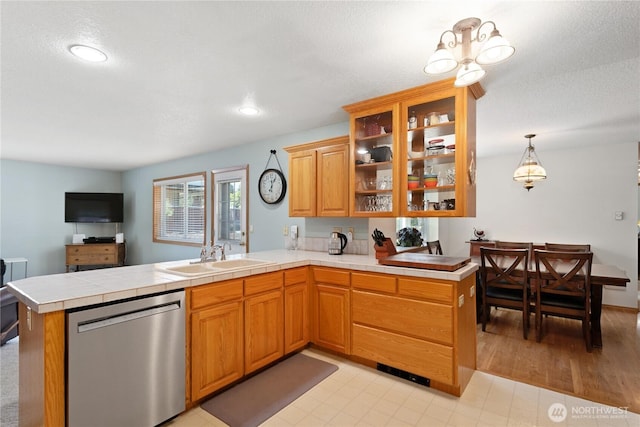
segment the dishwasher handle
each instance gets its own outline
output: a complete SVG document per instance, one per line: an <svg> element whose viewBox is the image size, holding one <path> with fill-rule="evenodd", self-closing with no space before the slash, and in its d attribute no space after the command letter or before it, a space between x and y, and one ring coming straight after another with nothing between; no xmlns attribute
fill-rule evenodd
<svg viewBox="0 0 640 427"><path fill-rule="evenodd" d="M180 309L180 301L168 302L170 303L161 304L111 316L88 320L78 323L76 332L81 333L115 325L121 323L159 314L165 313L171 311Z"/></svg>

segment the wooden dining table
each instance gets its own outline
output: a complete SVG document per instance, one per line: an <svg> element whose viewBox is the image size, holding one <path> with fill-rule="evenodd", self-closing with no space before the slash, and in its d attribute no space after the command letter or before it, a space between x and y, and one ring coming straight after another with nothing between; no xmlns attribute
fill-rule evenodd
<svg viewBox="0 0 640 427"><path fill-rule="evenodd" d="M603 289L604 286L616 286L625 287L630 280L625 271L613 265L592 263L591 272L591 296L590 305L591 309L590 326L593 346L601 348L602 346L601 318ZM481 256L471 256L471 261L481 266ZM535 266L530 271L530 278L535 280ZM477 283L480 284L480 269L477 273ZM483 295L479 292L479 296Z"/></svg>
<svg viewBox="0 0 640 427"><path fill-rule="evenodd" d="M599 264L593 263L591 270L591 323L592 345L596 347L602 347L601 319L603 288L605 286L619 286L624 287L631 281L623 270L613 265Z"/></svg>

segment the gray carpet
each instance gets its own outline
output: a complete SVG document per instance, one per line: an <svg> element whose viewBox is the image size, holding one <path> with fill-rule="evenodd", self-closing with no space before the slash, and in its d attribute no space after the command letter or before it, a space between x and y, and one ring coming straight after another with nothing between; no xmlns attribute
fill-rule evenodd
<svg viewBox="0 0 640 427"><path fill-rule="evenodd" d="M3 427L18 427L18 359L19 337L15 337L0 348L0 425Z"/></svg>
<svg viewBox="0 0 640 427"><path fill-rule="evenodd" d="M201 404L201 408L223 421L231 427L255 427L262 423L324 379L337 370L338 366L299 353L220 394Z"/></svg>

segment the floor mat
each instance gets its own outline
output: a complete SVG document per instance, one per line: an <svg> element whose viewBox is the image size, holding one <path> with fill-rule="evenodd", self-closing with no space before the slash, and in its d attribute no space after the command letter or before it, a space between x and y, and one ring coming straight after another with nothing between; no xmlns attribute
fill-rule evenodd
<svg viewBox="0 0 640 427"><path fill-rule="evenodd" d="M208 412L232 427L253 427L259 425L296 399L339 368L335 365L299 353L266 370L201 404L201 408Z"/></svg>

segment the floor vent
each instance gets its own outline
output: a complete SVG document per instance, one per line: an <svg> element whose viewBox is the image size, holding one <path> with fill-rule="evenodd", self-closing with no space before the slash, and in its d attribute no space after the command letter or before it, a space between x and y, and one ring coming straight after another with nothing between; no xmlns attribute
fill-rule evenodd
<svg viewBox="0 0 640 427"><path fill-rule="evenodd" d="M414 374L403 370L386 365L381 363L377 363L377 370L383 372L387 373L400 378L422 385L430 388L430 379L425 377Z"/></svg>

